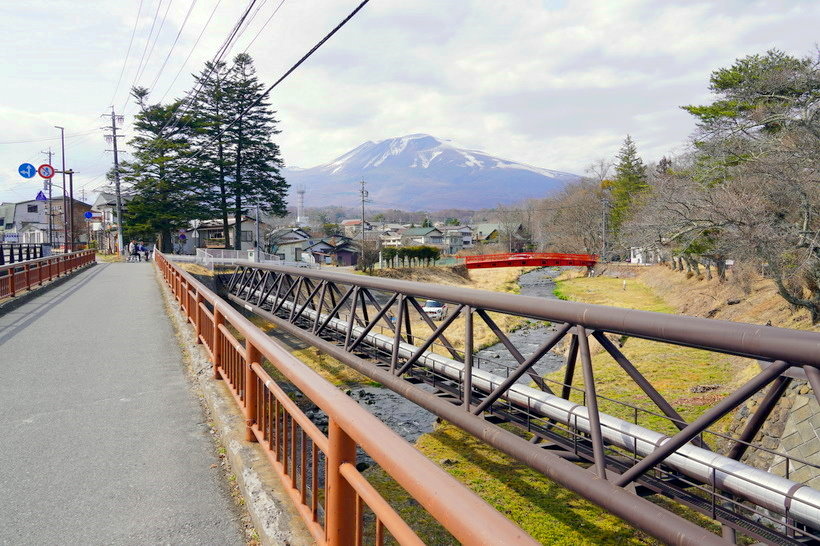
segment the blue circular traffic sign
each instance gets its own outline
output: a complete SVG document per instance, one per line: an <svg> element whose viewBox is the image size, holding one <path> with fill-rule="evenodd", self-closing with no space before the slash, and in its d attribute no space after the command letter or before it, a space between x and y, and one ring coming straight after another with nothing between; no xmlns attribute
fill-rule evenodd
<svg viewBox="0 0 820 546"><path fill-rule="evenodd" d="M88 219L92 218L93 214L91 213L93 212L87 211L84 213L84 217Z"/></svg>
<svg viewBox="0 0 820 546"><path fill-rule="evenodd" d="M18 167L18 171L21 176L28 179L33 177L37 173L37 169L33 165L29 163L23 163Z"/></svg>

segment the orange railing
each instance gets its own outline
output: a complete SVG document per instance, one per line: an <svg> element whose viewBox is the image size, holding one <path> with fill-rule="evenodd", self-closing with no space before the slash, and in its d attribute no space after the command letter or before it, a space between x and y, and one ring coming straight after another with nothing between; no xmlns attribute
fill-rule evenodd
<svg viewBox="0 0 820 546"><path fill-rule="evenodd" d="M356 467L357 452L360 448L462 544L536 544L530 536L428 459L379 420L280 346L229 304L157 251L156 263L213 364L214 378L224 380L246 419L246 440L259 443L317 543L338 546L367 543L384 544L389 534L398 544L423 544L420 538ZM263 367L265 360L329 417L327 435L314 424Z"/></svg>
<svg viewBox="0 0 820 546"><path fill-rule="evenodd" d="M30 290L36 286L40 286L45 282L52 280L95 261L95 251L85 250L66 254L62 254L0 266L0 299L12 297L25 290Z"/></svg>

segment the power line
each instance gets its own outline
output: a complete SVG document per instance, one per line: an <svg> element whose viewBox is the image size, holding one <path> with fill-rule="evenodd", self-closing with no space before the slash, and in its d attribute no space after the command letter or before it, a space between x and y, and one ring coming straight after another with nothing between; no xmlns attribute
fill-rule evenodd
<svg viewBox="0 0 820 546"><path fill-rule="evenodd" d="M113 104L115 99L125 71L134 39L135 35L137 29L142 8L144 0L140 0L138 11L137 15L135 19L131 37L129 43L127 51L119 77L113 94L110 102Z"/></svg>
<svg viewBox="0 0 820 546"><path fill-rule="evenodd" d="M143 64L151 39L158 15L159 11L161 8L163 0L159 0L154 16L149 34L146 40L146 43L135 73L135 76L129 89L129 92L135 86ZM121 110L124 111L128 103L128 95L126 95L126 99Z"/></svg>
<svg viewBox="0 0 820 546"><path fill-rule="evenodd" d="M195 50L205 31L209 25L214 15L222 0L218 0L208 19L199 34L196 40L183 63L175 75L170 85L161 98L159 102L162 103L167 95L170 91Z"/></svg>
<svg viewBox="0 0 820 546"><path fill-rule="evenodd" d="M168 61L174 49L194 7L196 4L197 0L192 0L191 4L188 10L176 36L156 76L149 87L149 89L153 89L154 85L156 84L165 68Z"/></svg>
<svg viewBox="0 0 820 546"><path fill-rule="evenodd" d="M0 142L0 145L22 144L27 143L48 142L46 141L60 140L60 137L50 137L46 138L34 139L11 141L4 141ZM67 139L74 138L90 134L98 130L95 128L84 132L78 133L74 135L65 138Z"/></svg>
<svg viewBox="0 0 820 546"><path fill-rule="evenodd" d="M256 40L261 34L282 6L286 0L281 0L273 12L263 24L251 41L247 45L243 51L243 53L246 53L250 47Z"/></svg>
<svg viewBox="0 0 820 546"><path fill-rule="evenodd" d="M218 64L229 49L236 37L238 32L257 0L251 0L245 11L217 52L211 62L211 68L205 76L199 83L194 90L188 92L186 96L174 110L167 121L160 129L154 140L155 144L159 140L165 130L170 126L172 131L178 126L183 116L190 108L204 84L205 80L211 75ZM187 104L181 114L177 115L178 110L187 100ZM149 150L155 148L156 144L149 146Z"/></svg>
<svg viewBox="0 0 820 546"><path fill-rule="evenodd" d="M173 2L173 0L168 0L168 3L159 27L155 36L154 37L153 42L148 52L148 54L142 67L137 77L137 80L141 79L145 72L147 68L152 55L157 43L162 30L166 21L168 13Z"/></svg>
<svg viewBox="0 0 820 546"><path fill-rule="evenodd" d="M370 0L363 0L355 9L332 30L326 35L278 79L271 85L254 101L241 112L237 116L237 117L221 130L217 135L202 146L199 151L192 155L189 159L192 160L199 156L205 148L222 135L249 111L267 97L270 92L282 82L312 55L355 16Z"/></svg>

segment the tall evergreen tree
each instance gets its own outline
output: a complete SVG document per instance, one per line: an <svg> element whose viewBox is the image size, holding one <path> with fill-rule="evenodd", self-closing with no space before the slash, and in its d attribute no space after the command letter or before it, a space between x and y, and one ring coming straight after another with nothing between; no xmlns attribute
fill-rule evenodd
<svg viewBox="0 0 820 546"><path fill-rule="evenodd" d="M648 190L646 167L637 152L637 148L628 134L617 156L616 175L610 186L612 201L610 216L612 232L618 234L622 225L629 215L630 208L636 197Z"/></svg>
<svg viewBox="0 0 820 546"><path fill-rule="evenodd" d="M132 94L141 109L134 119L134 138L129 141L132 151L133 160L121 163L121 171L124 182L130 183L133 197L128 204L126 218L127 236L142 237L148 234L156 234L161 251L171 251L171 238L174 231L187 226L189 221L202 215L202 192L192 178L188 159L191 154L191 139L198 129L190 116L179 117L182 110L177 102L166 105L147 103L148 90L144 88L134 88Z"/></svg>
<svg viewBox="0 0 820 546"><path fill-rule="evenodd" d="M287 213L285 197L289 186L280 173L283 163L278 146L271 140L272 136L281 132L276 126L275 112L263 94L265 87L258 79L250 55L243 53L235 57L224 86L228 119L235 122L225 130L226 142L232 157L232 178L228 185L233 195L232 203L235 222L234 248L241 249L241 225L244 208L258 204L266 213L282 216Z"/></svg>
<svg viewBox="0 0 820 546"><path fill-rule="evenodd" d="M225 248L231 248L231 240L228 225L229 212L233 194L228 179L231 175L228 136L222 133L227 125L231 121L228 117L230 113L227 94L225 89L228 70L225 62L212 63L208 61L199 75L195 75L195 88L199 85L200 91L196 96L193 111L201 130L197 139L198 154L196 177L207 192L206 200L213 214L222 219L224 243Z"/></svg>

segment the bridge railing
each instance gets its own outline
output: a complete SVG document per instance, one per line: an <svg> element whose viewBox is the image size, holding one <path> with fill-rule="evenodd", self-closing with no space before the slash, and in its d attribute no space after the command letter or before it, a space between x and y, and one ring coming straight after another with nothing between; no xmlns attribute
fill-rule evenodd
<svg viewBox="0 0 820 546"><path fill-rule="evenodd" d="M361 450L371 458L459 541L466 544L535 544L531 537L419 452L370 413L278 345L234 308L157 251L156 262L187 318L195 328L198 341L203 344L213 364L214 377L225 381L247 421L246 439L260 444L315 540L320 544L341 545L369 543L383 544L389 535L400 544L422 544L418 536L357 468L357 450ZM266 361L328 416L327 435L315 425L264 368ZM372 512L373 517L365 516L366 508Z"/></svg>
<svg viewBox="0 0 820 546"><path fill-rule="evenodd" d="M0 266L0 300L14 296L25 290L30 290L34 287L61 276L95 261L95 252L90 250L86 250L65 254L57 255Z"/></svg>
<svg viewBox="0 0 820 546"><path fill-rule="evenodd" d="M31 243L0 243L0 266L17 262L21 262L35 259L42 258L44 254L44 245Z"/></svg>
<svg viewBox="0 0 820 546"><path fill-rule="evenodd" d="M565 260L590 261L597 261L598 255L578 254L552 253L520 252L515 253L506 253L466 256L464 257L465 263L473 263L487 261L495 261L520 257L530 259Z"/></svg>
<svg viewBox="0 0 820 546"><path fill-rule="evenodd" d="M312 271L243 262L227 282L228 298L291 334L582 495L663 541L678 543L680 535L697 544L707 540L670 513L625 491L632 483L686 504L727 526L762 541L793 537L820 539L820 493L809 485L805 474L781 476L738 461L748 449L758 449L753 441L792 379L807 380L820 400L820 337L819 333L601 306L327 271ZM702 412L694 412L691 423L680 415L668 390L664 396L613 341L621 336L751 358L771 365ZM639 407L634 405L635 423L623 406L614 408L601 393L590 345L597 342L603 358L620 368L664 422L657 429L637 425ZM761 390L766 395L739 435L721 436L729 452L725 455L713 453L702 437L720 432L719 421ZM501 375L475 358L475 325L489 329L506 348L514 368ZM536 339L543 342L531 356L498 326L499 314L553 325ZM488 431L481 415L512 423L564 450L563 457L578 458L593 465L588 471L571 465L554 454L500 428ZM564 381L551 385L534 367L563 340ZM427 298L450 304L451 311L437 324L427 315L419 302ZM413 385L420 381L437 390L438 397ZM779 449L775 456L798 462L794 456ZM809 470L820 468L815 462L805 460Z"/></svg>

